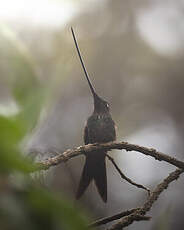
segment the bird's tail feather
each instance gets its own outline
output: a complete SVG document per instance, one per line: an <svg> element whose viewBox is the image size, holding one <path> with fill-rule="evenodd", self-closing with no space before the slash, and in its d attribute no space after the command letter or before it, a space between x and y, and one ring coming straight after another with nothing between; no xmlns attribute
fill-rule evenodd
<svg viewBox="0 0 184 230"><path fill-rule="evenodd" d="M106 168L105 157L105 153L94 153L87 155L85 164L83 170L76 196L76 199L79 199L83 194L89 185L92 180L93 179L94 179L96 186L101 197L104 202L107 202L107 183Z"/></svg>

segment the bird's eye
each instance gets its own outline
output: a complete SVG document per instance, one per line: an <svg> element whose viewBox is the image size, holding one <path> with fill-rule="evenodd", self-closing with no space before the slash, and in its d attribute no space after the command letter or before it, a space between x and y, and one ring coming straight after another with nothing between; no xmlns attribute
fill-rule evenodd
<svg viewBox="0 0 184 230"><path fill-rule="evenodd" d="M106 104L107 108L109 108L109 104L107 102Z"/></svg>

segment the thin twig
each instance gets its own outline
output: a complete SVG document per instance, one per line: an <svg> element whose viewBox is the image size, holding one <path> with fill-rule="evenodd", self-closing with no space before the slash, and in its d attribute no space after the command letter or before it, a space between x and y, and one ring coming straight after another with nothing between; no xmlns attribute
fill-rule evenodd
<svg viewBox="0 0 184 230"><path fill-rule="evenodd" d="M55 166L72 158L86 153L98 150L104 150L109 151L113 149L117 149L121 150L123 149L127 151L136 151L141 153L145 155L148 155L155 158L155 159L160 161L164 161L176 166L177 167L184 169L184 162L181 161L175 158L155 150L156 149L151 148L147 148L142 146L132 144L125 142L108 142L110 143L96 144L90 144L72 149L73 150L69 149L62 153L54 157L50 157L50 158L44 161L40 162L37 163L37 170L46 170L53 166Z"/></svg>
<svg viewBox="0 0 184 230"><path fill-rule="evenodd" d="M129 209L131 210L127 210L119 213L112 216L107 217L103 218L100 219L95 221L87 226L92 227L103 225L107 223L111 222L115 220L117 220L125 216L129 215L137 210L138 209Z"/></svg>
<svg viewBox="0 0 184 230"><path fill-rule="evenodd" d="M117 220L128 215L129 215L137 210L138 209L130 209L132 210L128 210L112 216L100 219L94 222L87 226L90 227L95 227L106 224L115 220ZM136 221L143 221L141 220L147 221L151 219L151 218L152 217L148 216L137 215L136 217Z"/></svg>
<svg viewBox="0 0 184 230"><path fill-rule="evenodd" d="M176 170L169 174L169 176L163 180L160 184L158 184L154 190L145 202L142 207L134 211L134 212L127 216L123 218L118 222L112 226L109 230L119 230L124 228L131 224L135 221L137 221L137 215L144 216L151 208L153 204L158 198L161 193L166 189L171 182L178 179L179 177L184 171L183 169L176 169Z"/></svg>
<svg viewBox="0 0 184 230"><path fill-rule="evenodd" d="M149 193L147 194L150 195L150 189L149 189L144 186L140 184L138 184L134 182L129 178L126 176L125 175L120 169L117 165L113 158L111 157L107 154L106 155L108 158L112 163L122 178L124 179L131 184L137 187L138 188L140 188L145 190Z"/></svg>

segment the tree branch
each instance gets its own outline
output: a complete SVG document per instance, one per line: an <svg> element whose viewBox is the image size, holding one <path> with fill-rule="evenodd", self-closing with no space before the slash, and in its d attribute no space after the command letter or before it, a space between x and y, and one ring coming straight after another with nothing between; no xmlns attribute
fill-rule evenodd
<svg viewBox="0 0 184 230"><path fill-rule="evenodd" d="M142 207L135 210L134 212L127 216L123 218L117 223L112 226L109 230L119 230L124 228L131 224L135 221L137 221L137 216L145 216L145 215L151 208L153 204L158 198L161 193L166 189L171 182L178 179L179 177L184 171L183 169L176 169L174 172L170 173L168 177L163 180L160 184L158 184L154 190L145 202Z"/></svg>
<svg viewBox="0 0 184 230"><path fill-rule="evenodd" d="M98 220L95 221L89 225L87 226L92 227L94 227L106 224L107 223L111 222L115 220L117 220L125 216L129 215L139 209L132 209L130 210L124 211L109 217L102 218Z"/></svg>
<svg viewBox="0 0 184 230"><path fill-rule="evenodd" d="M37 163L37 170L46 170L53 166L55 166L63 162L65 162L74 157L90 152L98 150L105 150L109 151L113 149L123 150L123 149L127 151L136 151L145 155L151 156L157 160L167 162L173 165L182 169L184 169L184 162L181 161L175 158L158 151L152 148L149 148L133 144L131 144L127 142L108 142L110 143L96 144L90 144L83 146L78 147L73 149L69 149L62 153L61 153L54 157L50 157L50 158L44 161L40 162ZM40 152L36 152L34 153L38 153Z"/></svg>
<svg viewBox="0 0 184 230"><path fill-rule="evenodd" d="M144 186L140 184L138 184L134 182L129 178L126 176L125 175L120 169L117 165L113 158L111 157L107 154L106 155L108 158L112 163L122 178L124 179L129 183L137 187L138 188L140 188L145 190L149 193L147 194L150 195L150 189L149 189Z"/></svg>

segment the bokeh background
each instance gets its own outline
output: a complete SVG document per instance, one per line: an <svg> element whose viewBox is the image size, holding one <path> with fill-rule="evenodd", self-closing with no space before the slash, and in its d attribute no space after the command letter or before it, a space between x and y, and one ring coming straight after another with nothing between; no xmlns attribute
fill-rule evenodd
<svg viewBox="0 0 184 230"><path fill-rule="evenodd" d="M180 0L173 1L169 0L140 0L136 1L130 0L84 0L34 0L30 1L16 0L0 0L0 114L7 117L14 116L20 112L22 104L26 109L21 121L26 123L31 116L32 121L27 128L26 136L21 144L22 151L38 160L48 158L49 152L56 153L83 144L83 130L86 119L93 112L93 100L78 59L71 34L70 27L74 28L83 57L90 76L98 94L110 103L112 116L118 126L116 139L155 148L180 159L184 159L184 108L183 104L184 90L184 2ZM66 196L73 203L81 207L93 219L113 214L117 212L139 206L146 198L146 193L123 181L111 164L107 161L108 183L108 203L104 205L92 183L81 200L75 202L75 194L84 162L84 157L78 157L49 171L41 176L44 184L50 189ZM129 229L168 230L173 229L182 230L184 224L183 213L184 201L183 197L184 183L182 178L170 185L167 191L162 194L150 213L153 217L151 221L136 223L130 226ZM158 161L134 152L114 151L111 154L124 173L136 182L152 188L171 172L174 168L166 163ZM41 154L32 154L35 150Z"/></svg>

